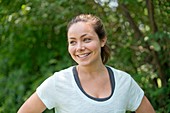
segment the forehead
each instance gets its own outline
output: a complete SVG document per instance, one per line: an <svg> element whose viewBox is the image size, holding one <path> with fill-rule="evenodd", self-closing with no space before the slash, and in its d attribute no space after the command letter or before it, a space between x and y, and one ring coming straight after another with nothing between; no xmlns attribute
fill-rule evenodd
<svg viewBox="0 0 170 113"><path fill-rule="evenodd" d="M89 34L94 34L95 32L93 26L88 22L78 22L73 24L72 24L68 30L67 35L68 37L76 35Z"/></svg>

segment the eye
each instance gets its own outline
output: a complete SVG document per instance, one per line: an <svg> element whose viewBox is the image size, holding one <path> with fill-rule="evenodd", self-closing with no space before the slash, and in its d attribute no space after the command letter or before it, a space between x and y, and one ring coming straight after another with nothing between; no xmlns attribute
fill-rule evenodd
<svg viewBox="0 0 170 113"><path fill-rule="evenodd" d="M75 45L76 43L76 41L69 41L70 46L71 45Z"/></svg>
<svg viewBox="0 0 170 113"><path fill-rule="evenodd" d="M84 38L84 40L83 41L87 43L91 41L91 39L89 38Z"/></svg>

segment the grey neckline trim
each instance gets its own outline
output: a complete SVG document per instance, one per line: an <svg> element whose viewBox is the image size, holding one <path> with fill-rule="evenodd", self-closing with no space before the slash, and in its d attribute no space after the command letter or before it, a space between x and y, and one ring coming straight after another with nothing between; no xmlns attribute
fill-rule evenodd
<svg viewBox="0 0 170 113"><path fill-rule="evenodd" d="M87 97L96 101L103 102L101 101L105 101L111 98L114 92L115 88L115 81L114 74L111 68L110 68L106 66L107 69L109 74L111 85L111 91L112 89L111 94L109 97L103 98L97 98L93 97L86 93L82 87L79 79L77 69L76 71L76 66L74 66L73 69L73 73L75 81L79 88Z"/></svg>

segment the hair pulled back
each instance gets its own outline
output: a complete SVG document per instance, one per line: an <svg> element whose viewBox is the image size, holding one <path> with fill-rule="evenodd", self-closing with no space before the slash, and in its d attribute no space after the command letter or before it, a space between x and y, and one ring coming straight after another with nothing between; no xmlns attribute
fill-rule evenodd
<svg viewBox="0 0 170 113"><path fill-rule="evenodd" d="M87 22L91 24L93 26L94 30L98 36L101 41L103 38L106 38L106 32L103 24L100 18L98 18L98 17L91 14L81 14L77 16L70 21L67 26L67 32L71 26L72 25L78 22ZM110 49L108 45L107 46L107 42L102 48L101 46L101 55L102 61L105 65L108 60L109 60L110 56Z"/></svg>

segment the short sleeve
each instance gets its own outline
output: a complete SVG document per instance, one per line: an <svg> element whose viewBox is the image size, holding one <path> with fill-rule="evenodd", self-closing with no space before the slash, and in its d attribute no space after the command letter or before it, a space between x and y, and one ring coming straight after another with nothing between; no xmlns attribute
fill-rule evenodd
<svg viewBox="0 0 170 113"><path fill-rule="evenodd" d="M55 84L55 76L54 75L48 78L37 88L36 92L39 97L41 100L45 105L48 109L52 109L55 105L55 102L53 96L54 98L56 93Z"/></svg>
<svg viewBox="0 0 170 113"><path fill-rule="evenodd" d="M127 110L133 111L137 111L136 110L139 106L140 105L142 100L144 96L144 92L132 77L131 77L130 81L129 92L127 96L128 96L128 101Z"/></svg>

